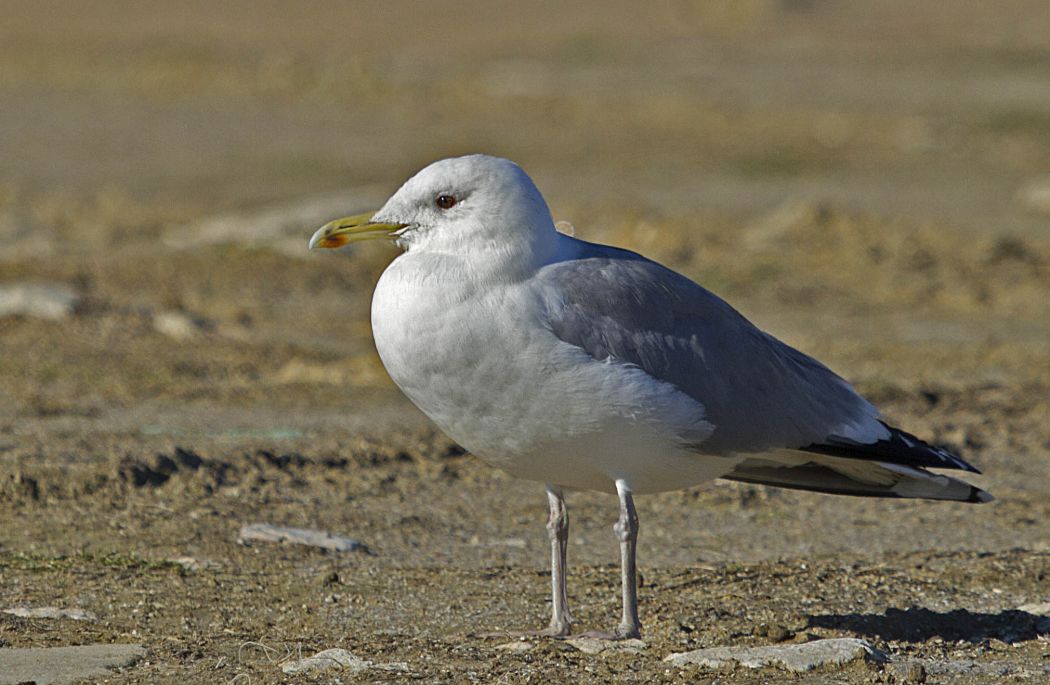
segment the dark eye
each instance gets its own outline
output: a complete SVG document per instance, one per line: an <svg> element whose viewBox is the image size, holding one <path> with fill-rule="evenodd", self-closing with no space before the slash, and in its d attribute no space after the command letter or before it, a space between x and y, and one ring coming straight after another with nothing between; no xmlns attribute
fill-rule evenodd
<svg viewBox="0 0 1050 685"><path fill-rule="evenodd" d="M452 207L457 203L457 200L453 195L443 194L436 197L436 203L438 207L444 210L450 209Z"/></svg>

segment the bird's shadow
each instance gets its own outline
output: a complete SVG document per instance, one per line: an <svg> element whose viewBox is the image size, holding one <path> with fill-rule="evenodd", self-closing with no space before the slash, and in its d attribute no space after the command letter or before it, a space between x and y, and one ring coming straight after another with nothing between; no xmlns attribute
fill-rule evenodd
<svg viewBox="0 0 1050 685"><path fill-rule="evenodd" d="M905 609L888 609L882 614L828 614L808 617L808 626L840 630L890 641L919 643L938 637L948 641L980 642L989 639L996 639L1009 644L1036 639L1041 635L1050 635L1050 617L1036 615L1020 610L1007 610L996 613L982 613L961 609L940 613L925 608L913 607Z"/></svg>

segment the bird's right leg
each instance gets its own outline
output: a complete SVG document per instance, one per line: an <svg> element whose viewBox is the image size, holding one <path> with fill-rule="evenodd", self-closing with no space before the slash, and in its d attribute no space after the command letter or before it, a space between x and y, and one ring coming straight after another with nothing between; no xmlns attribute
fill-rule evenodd
<svg viewBox="0 0 1050 685"><path fill-rule="evenodd" d="M547 492L550 508L547 530L551 545L552 609L552 617L549 627L544 633L554 636L566 636L570 634L572 619L568 610L567 585L566 575L567 569L567 548L569 525L567 510L561 488L548 485Z"/></svg>
<svg viewBox="0 0 1050 685"><path fill-rule="evenodd" d="M501 637L505 636L526 637L569 637L573 621L567 606L566 559L569 525L567 510L561 488L549 484L546 489L550 508L549 518L546 526L551 544L552 612L551 620L549 626L543 629L485 634L486 637Z"/></svg>

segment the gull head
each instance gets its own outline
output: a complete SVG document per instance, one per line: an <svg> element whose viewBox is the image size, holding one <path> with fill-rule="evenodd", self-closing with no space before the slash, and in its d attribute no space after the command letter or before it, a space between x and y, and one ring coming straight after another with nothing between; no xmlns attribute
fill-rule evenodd
<svg viewBox="0 0 1050 685"><path fill-rule="evenodd" d="M533 182L519 166L506 159L478 154L435 161L409 179L378 211L335 220L318 229L310 240L310 248L331 248L362 240L388 238L406 251L431 252L467 257L480 254L491 260L494 253L508 259L544 260L553 251L557 236L547 204Z"/></svg>

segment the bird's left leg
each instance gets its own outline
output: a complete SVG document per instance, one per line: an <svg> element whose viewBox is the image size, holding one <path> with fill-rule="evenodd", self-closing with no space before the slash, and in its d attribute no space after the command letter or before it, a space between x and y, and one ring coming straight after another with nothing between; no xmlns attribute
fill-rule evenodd
<svg viewBox="0 0 1050 685"><path fill-rule="evenodd" d="M550 514L547 526L551 547L552 607L552 617L547 633L553 636L565 636L570 633L572 621L567 604L567 548L569 525L567 510L561 487L547 485L547 492L550 508Z"/></svg>
<svg viewBox="0 0 1050 685"><path fill-rule="evenodd" d="M622 619L616 631L616 638L639 638L641 626L638 615L636 555L636 545L639 523L631 491L623 479L615 481L620 505L620 517L613 529L620 543L621 551L622 609Z"/></svg>
<svg viewBox="0 0 1050 685"><path fill-rule="evenodd" d="M637 589L636 546L638 527L638 518L630 488L623 479L615 481L620 507L619 519L614 526L614 531L620 543L621 555L622 615L621 623L614 632L592 631L583 634L583 636L612 640L619 640L633 638L640 638L640 622L638 616Z"/></svg>

